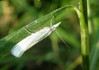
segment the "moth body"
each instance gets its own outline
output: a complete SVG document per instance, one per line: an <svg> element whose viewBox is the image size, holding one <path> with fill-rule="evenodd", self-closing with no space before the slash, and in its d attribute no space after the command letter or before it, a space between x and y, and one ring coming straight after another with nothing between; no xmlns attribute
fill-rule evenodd
<svg viewBox="0 0 99 70"><path fill-rule="evenodd" d="M24 52L33 46L37 43L39 42L48 36L59 26L61 22L58 23L54 25L49 27L45 27L42 29L34 33L33 33L29 36L22 40L14 46L11 50L11 54L15 56L16 57L21 57Z"/></svg>

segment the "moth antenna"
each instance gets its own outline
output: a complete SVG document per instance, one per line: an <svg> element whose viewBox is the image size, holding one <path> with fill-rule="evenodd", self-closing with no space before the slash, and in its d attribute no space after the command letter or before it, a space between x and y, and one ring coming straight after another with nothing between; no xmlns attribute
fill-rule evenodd
<svg viewBox="0 0 99 70"><path fill-rule="evenodd" d="M70 48L70 47L64 40L57 31L55 31L56 33L65 45Z"/></svg>
<svg viewBox="0 0 99 70"><path fill-rule="evenodd" d="M52 21L54 18L54 16L53 16L50 22L50 26L52 26Z"/></svg>

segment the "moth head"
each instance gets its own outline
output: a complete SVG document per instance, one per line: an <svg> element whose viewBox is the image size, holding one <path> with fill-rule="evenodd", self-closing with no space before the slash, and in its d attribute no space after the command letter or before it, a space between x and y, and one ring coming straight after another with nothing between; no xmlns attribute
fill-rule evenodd
<svg viewBox="0 0 99 70"><path fill-rule="evenodd" d="M51 27L53 31L59 26L61 22L60 22L56 24Z"/></svg>

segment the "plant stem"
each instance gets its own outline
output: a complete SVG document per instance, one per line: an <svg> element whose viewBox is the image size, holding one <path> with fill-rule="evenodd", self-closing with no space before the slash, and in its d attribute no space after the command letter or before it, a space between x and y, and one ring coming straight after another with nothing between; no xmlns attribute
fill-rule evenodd
<svg viewBox="0 0 99 70"><path fill-rule="evenodd" d="M88 21L87 8L87 0L80 0L80 13L81 11L80 16L80 20L81 34L81 44L82 58L83 66L83 70L89 70L89 39L88 26Z"/></svg>

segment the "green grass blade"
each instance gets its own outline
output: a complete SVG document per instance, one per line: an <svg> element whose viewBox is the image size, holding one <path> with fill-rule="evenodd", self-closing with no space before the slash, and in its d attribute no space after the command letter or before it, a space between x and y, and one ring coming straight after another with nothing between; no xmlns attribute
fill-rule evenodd
<svg viewBox="0 0 99 70"><path fill-rule="evenodd" d="M99 23L99 18L95 19L94 17L94 24L95 30L94 28L95 31L94 36L93 43L90 54L90 70L98 70L99 68L99 25L98 21Z"/></svg>
<svg viewBox="0 0 99 70"><path fill-rule="evenodd" d="M41 19L36 19L38 20L34 21L27 25L21 28L15 32L5 37L0 40L0 57L2 57L6 55L10 50L13 46L26 37L30 35L24 28L24 27L28 30L34 33L35 32L46 26L49 26L50 24L50 22L53 16L54 16L53 23L54 24L60 21L60 19L74 9L73 8L72 6L65 6L63 7L58 9L52 12L45 16L40 18Z"/></svg>
<svg viewBox="0 0 99 70"><path fill-rule="evenodd" d="M92 49L90 55L90 70L95 70L97 62L98 62L99 54L99 30L98 28L94 41L94 45L93 43Z"/></svg>

